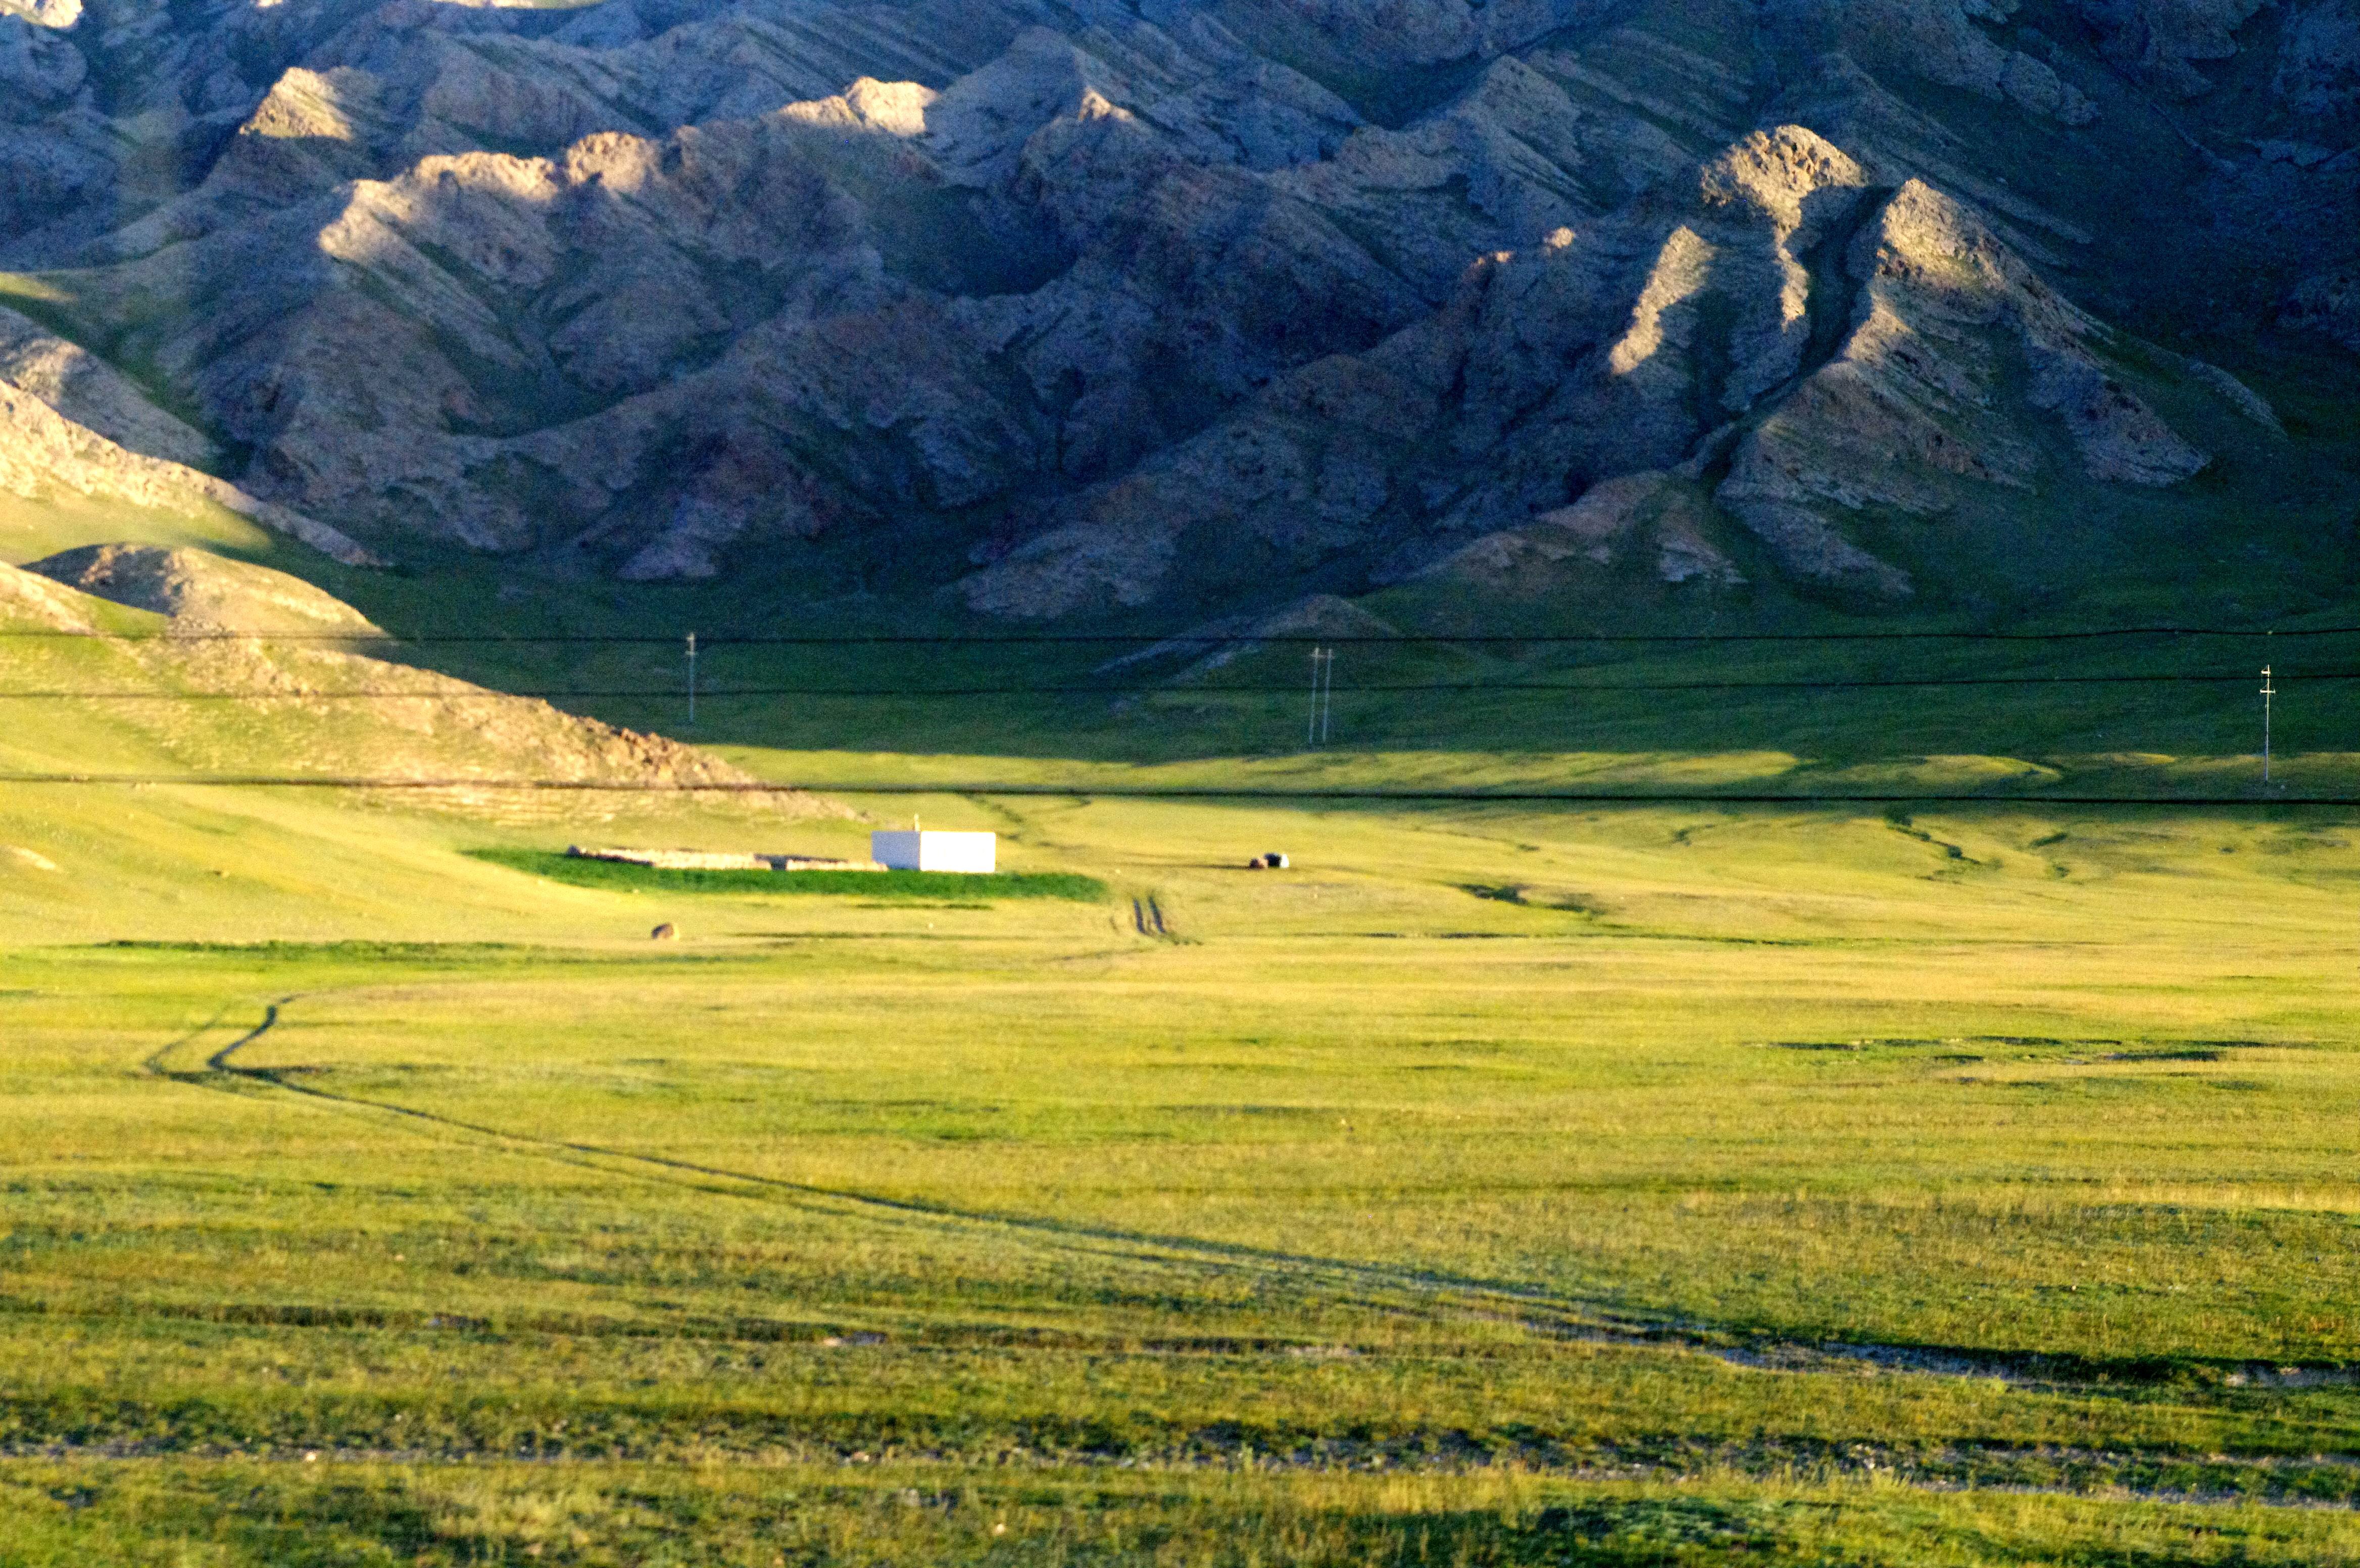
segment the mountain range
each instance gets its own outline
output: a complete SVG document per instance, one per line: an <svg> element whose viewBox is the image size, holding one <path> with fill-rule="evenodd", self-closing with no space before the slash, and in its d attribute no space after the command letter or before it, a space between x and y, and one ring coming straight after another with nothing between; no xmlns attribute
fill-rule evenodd
<svg viewBox="0 0 2360 1568"><path fill-rule="evenodd" d="M567 9L399 0L0 0L0 488L228 507L354 565L462 545L575 576L884 587L1000 620L1195 616L1393 587L1480 609L1545 591L1644 606L1773 590L1869 611L2037 597L2153 560L2205 577L2230 549L2274 549L2280 576L2350 570L2303 550L2360 517L2360 0L614 0Z"/></svg>

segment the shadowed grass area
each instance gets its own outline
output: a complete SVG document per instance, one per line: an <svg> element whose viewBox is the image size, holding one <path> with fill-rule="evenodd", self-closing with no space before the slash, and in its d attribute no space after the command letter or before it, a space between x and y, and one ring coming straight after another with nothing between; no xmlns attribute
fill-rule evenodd
<svg viewBox="0 0 2360 1568"><path fill-rule="evenodd" d="M1104 1565L1109 1568L1291 1563L1360 1568L1595 1564L1616 1568L1773 1563L2147 1568L2159 1563L2341 1564L2355 1561L2360 1531L2347 1517L2218 1506L2100 1504L2052 1497L1918 1494L1861 1483L1763 1485L1706 1472L1689 1485L1567 1482L1538 1477L1142 1475L1056 1471L1017 1477L893 1462L854 1470L698 1465L652 1475L644 1467L348 1464L318 1466L149 1461L126 1464L97 1484L72 1464L0 1463L0 1502L14 1517L9 1568L61 1568L94 1561L236 1568L246 1564L711 1563L753 1568L849 1563Z"/></svg>
<svg viewBox="0 0 2360 1568"><path fill-rule="evenodd" d="M494 848L468 851L475 859L578 886L601 889L788 896L803 894L850 895L890 900L982 900L1047 898L1096 903L1108 897L1106 884L1095 878L1076 873L1048 872L959 873L900 871L882 872L804 870L792 872L671 869L537 850Z"/></svg>

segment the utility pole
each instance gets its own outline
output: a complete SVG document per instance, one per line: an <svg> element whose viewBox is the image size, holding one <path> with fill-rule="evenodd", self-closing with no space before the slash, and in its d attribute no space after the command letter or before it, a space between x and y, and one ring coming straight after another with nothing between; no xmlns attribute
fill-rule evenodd
<svg viewBox="0 0 2360 1568"><path fill-rule="evenodd" d="M1310 654L1311 663L1310 702L1306 729L1306 748L1317 746L1318 735L1320 677L1322 663L1322 651L1315 646Z"/></svg>
<svg viewBox="0 0 2360 1568"><path fill-rule="evenodd" d="M1335 650L1314 647L1311 656L1312 663L1310 701L1306 728L1306 747L1314 747L1324 744L1330 731L1332 708L1332 678Z"/></svg>
<svg viewBox="0 0 2360 1568"><path fill-rule="evenodd" d="M1333 671L1336 651L1332 647L1327 651L1326 674L1321 710L1320 740L1324 747L1330 738L1332 711Z"/></svg>
<svg viewBox="0 0 2360 1568"><path fill-rule="evenodd" d="M692 631L686 635L688 725L693 729L695 723L696 684L695 679L697 651L696 634Z"/></svg>
<svg viewBox="0 0 2360 1568"><path fill-rule="evenodd" d="M2266 784L2271 781L2271 703L2275 694L2271 666L2266 664L2260 672L2264 682L2259 691L2265 702L2265 733L2262 757L2264 767L2263 781Z"/></svg>

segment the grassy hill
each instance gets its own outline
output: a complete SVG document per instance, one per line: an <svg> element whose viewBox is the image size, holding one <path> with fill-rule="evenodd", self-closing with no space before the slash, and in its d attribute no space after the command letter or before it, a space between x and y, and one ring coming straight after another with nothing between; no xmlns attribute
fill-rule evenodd
<svg viewBox="0 0 2360 1568"><path fill-rule="evenodd" d="M330 931L396 936L442 921L438 905L484 899L484 918L503 919L497 876L452 852L503 824L733 838L796 831L819 805L792 793L749 798L601 792L554 806L547 794L497 787L512 779L662 788L745 777L699 753L366 654L382 642L366 622L290 578L207 555L139 558L188 600L172 617L114 602L0 565L0 774L46 781L0 785L0 862L11 938L43 940L161 936L218 939L301 938ZM228 775L377 779L390 787L355 793L326 788L224 789L171 781ZM305 641L260 642L221 637L220 623L251 625L271 615L332 630ZM852 847L858 828L812 826L803 835ZM346 621L292 615L306 593Z"/></svg>

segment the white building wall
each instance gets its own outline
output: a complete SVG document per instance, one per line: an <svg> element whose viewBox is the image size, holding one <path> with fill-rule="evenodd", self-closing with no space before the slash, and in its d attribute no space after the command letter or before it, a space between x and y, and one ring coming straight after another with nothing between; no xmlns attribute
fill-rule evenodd
<svg viewBox="0 0 2360 1568"><path fill-rule="evenodd" d="M890 869L978 873L990 873L996 871L996 835L989 832L952 832L930 830L878 830L871 834L871 859Z"/></svg>

